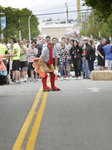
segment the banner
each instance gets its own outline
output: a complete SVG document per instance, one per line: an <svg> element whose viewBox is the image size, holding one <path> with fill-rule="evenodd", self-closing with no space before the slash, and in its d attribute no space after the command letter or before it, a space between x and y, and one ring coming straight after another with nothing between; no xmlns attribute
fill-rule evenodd
<svg viewBox="0 0 112 150"><path fill-rule="evenodd" d="M0 17L0 23L1 31L5 29L6 27L6 17L4 16L2 17Z"/></svg>

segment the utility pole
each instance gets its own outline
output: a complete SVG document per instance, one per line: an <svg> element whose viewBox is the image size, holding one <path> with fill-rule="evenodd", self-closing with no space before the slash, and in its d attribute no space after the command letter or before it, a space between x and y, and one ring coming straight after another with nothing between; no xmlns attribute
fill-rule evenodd
<svg viewBox="0 0 112 150"><path fill-rule="evenodd" d="M94 18L94 8L93 11L93 27L95 25Z"/></svg>
<svg viewBox="0 0 112 150"><path fill-rule="evenodd" d="M88 29L89 19L89 11L88 8L86 12L87 14L87 27Z"/></svg>
<svg viewBox="0 0 112 150"><path fill-rule="evenodd" d="M31 31L30 26L30 22L31 16L34 14L31 14L28 19L28 26L29 36L29 40L31 43Z"/></svg>
<svg viewBox="0 0 112 150"><path fill-rule="evenodd" d="M19 40L21 40L21 34L20 23L20 18L19 20Z"/></svg>
<svg viewBox="0 0 112 150"><path fill-rule="evenodd" d="M80 0L77 0L77 16L78 24L81 20L81 13L80 4Z"/></svg>
<svg viewBox="0 0 112 150"><path fill-rule="evenodd" d="M87 25L86 22L87 24L86 18L87 16L85 11L85 36L87 36Z"/></svg>
<svg viewBox="0 0 112 150"><path fill-rule="evenodd" d="M65 5L65 13L66 21L66 25L68 22L68 6L66 2Z"/></svg>

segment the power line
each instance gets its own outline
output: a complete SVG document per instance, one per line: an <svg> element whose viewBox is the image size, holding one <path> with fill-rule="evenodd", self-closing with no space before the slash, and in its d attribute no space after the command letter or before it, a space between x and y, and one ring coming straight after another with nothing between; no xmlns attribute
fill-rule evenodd
<svg viewBox="0 0 112 150"><path fill-rule="evenodd" d="M54 6L55 7L51 7L50 10L54 10L55 8L55 10L60 8L61 10L61 8L64 9L66 7L60 6L62 7L58 7ZM38 11L40 10L40 11L44 9L45 10L49 10L49 6L47 9L47 7L43 8L45 7L41 7ZM67 7L69 8L68 9L78 6L76 5L71 5Z"/></svg>
<svg viewBox="0 0 112 150"><path fill-rule="evenodd" d="M37 14L33 14L32 16L38 16L36 17L41 16L53 15L64 14L65 12L64 10L63 12L59 12L51 13ZM82 9L84 10L80 10L68 11L68 13L72 13L80 11L82 12L90 10L93 10L91 9ZM8 15L7 17L26 17L31 15L32 14L28 15L17 15L19 16L15 15L11 16Z"/></svg>
<svg viewBox="0 0 112 150"><path fill-rule="evenodd" d="M55 12L57 13L52 13L40 14L35 14L35 16L38 16L49 15L62 14L66 12ZM91 9L82 9L84 10L80 10L68 11L68 13L71 13L79 11L84 11L93 10Z"/></svg>

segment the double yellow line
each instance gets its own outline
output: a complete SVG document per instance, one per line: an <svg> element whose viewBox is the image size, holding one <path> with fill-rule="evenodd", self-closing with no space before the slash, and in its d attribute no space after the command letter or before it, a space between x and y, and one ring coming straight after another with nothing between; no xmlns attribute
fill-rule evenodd
<svg viewBox="0 0 112 150"><path fill-rule="evenodd" d="M22 149L22 145L24 141L29 128L32 120L34 116L37 113L35 112L36 110L41 97L43 89L41 85L41 87L38 93L37 94L37 95L30 111L24 123L16 140L12 149L13 150L20 150ZM39 130L39 129L43 115L46 103L48 92L44 92L42 99L41 104L40 106L37 114L32 128L30 134L26 145L25 150L34 150L35 144ZM50 85L50 82L47 84Z"/></svg>

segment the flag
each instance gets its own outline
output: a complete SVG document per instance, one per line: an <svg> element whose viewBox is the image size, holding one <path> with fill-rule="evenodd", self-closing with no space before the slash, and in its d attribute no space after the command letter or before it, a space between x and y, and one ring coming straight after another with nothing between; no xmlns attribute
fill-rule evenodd
<svg viewBox="0 0 112 150"><path fill-rule="evenodd" d="M5 29L6 27L6 17L4 16L2 17L0 17L0 23L1 31Z"/></svg>

